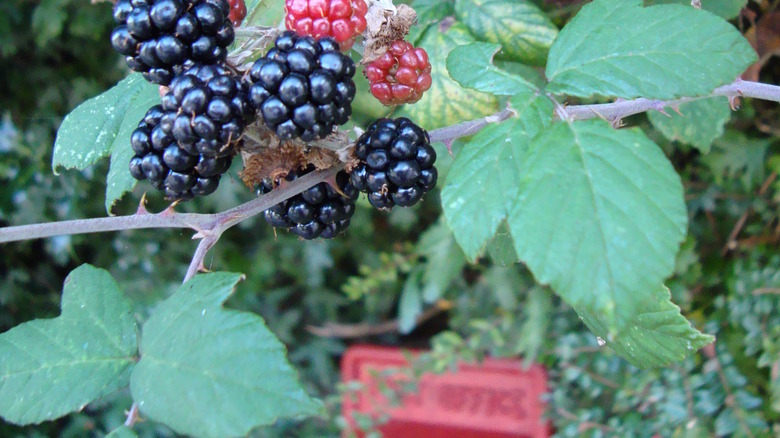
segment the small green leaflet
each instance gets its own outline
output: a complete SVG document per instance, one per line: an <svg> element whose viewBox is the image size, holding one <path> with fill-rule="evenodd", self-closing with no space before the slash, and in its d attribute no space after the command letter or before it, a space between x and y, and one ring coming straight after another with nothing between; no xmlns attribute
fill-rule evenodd
<svg viewBox="0 0 780 438"><path fill-rule="evenodd" d="M584 97L596 95L625 98L644 97L658 99L672 99L681 97L706 95L717 87L731 82L756 60L756 53L739 31L723 19L705 11L680 5L660 5L643 8L641 0L595 0L585 6L563 29L550 50L546 73L549 92Z"/></svg>
<svg viewBox="0 0 780 438"><path fill-rule="evenodd" d="M739 131L727 131L725 135L715 140L711 153L701 159L712 171L718 184L723 184L725 178L739 178L745 189L752 189L758 187L764 178L765 158L767 150L772 142L771 138L749 138Z"/></svg>
<svg viewBox="0 0 780 438"><path fill-rule="evenodd" d="M455 237L468 259L474 261L483 251L486 245L495 234L499 226L510 213L519 195L521 168L531 138L543 127L551 123L553 107L549 99L529 93L516 96L510 102L518 115L500 124L490 125L479 132L461 150L451 168L441 195L444 214L451 229L455 231Z"/></svg>
<svg viewBox="0 0 780 438"><path fill-rule="evenodd" d="M450 51L459 46L476 41L462 24L455 23L445 31L440 31L437 25L430 27L423 35L418 45L426 49L430 59L431 67L432 86L417 103L404 106L398 115L403 115L408 117L424 128L429 130L492 114L498 109L498 100L493 96L464 88L450 78L447 72L445 63Z"/></svg>
<svg viewBox="0 0 780 438"><path fill-rule="evenodd" d="M261 318L253 314L224 309L222 305L231 294L241 275L228 273L199 274L178 289L175 294L161 304L144 326L141 341L141 357L131 377L131 392L143 415L166 424L178 433L201 437L243 436L255 427L272 424L280 417L300 417L321 414L322 405L308 396L298 382L297 375L285 358L285 347L266 327Z"/></svg>
<svg viewBox="0 0 780 438"><path fill-rule="evenodd" d="M35 320L19 325L0 335L0 415L7 421L17 424L30 424L55 419L82 408L87 404L128 384L131 369L135 363L137 351L136 326L130 303L122 294L112 277L106 271L87 265L83 265L70 273L65 281L62 300L62 315L56 318Z"/></svg>
<svg viewBox="0 0 780 438"><path fill-rule="evenodd" d="M668 116L657 111L648 112L648 117L653 126L657 129L670 141L678 141L693 146L705 154L709 152L713 141L723 135L725 123L731 118L731 111L727 97L708 98L686 103L679 106L679 114L668 109Z"/></svg>
<svg viewBox="0 0 780 438"><path fill-rule="evenodd" d="M709 11L718 15L725 19L731 19L737 17L739 13L746 5L748 0L705 0L701 2L704 10ZM691 0L645 0L645 5L648 6L659 4L679 4L691 7Z"/></svg>
<svg viewBox="0 0 780 438"><path fill-rule="evenodd" d="M122 80L114 87L104 93L81 104L65 118L58 132L54 148L52 166L55 171L60 167L71 168L82 170L106 156L111 155L111 165L106 183L106 209L109 213L114 203L125 193L134 187L135 181L128 172L129 161L133 154L130 144L130 135L150 107L160 102L158 87L145 81L140 74L135 73Z"/></svg>
<svg viewBox="0 0 780 438"><path fill-rule="evenodd" d="M620 330L625 317L638 313L650 293L673 271L676 253L686 233L687 215L680 178L659 148L636 129L615 130L604 120L590 120L578 122L553 124L532 140L525 160L522 164L520 192L507 221L519 256L541 284L549 284L571 306L601 314L609 330Z"/></svg>
<svg viewBox="0 0 780 438"><path fill-rule="evenodd" d="M427 303L432 303L441 298L451 283L458 277L466 263L465 257L455 241L452 233L443 221L439 220L422 234L417 245L416 252L424 256L426 260L422 276L423 300Z"/></svg>
<svg viewBox="0 0 780 438"><path fill-rule="evenodd" d="M671 295L667 287L662 286L643 293L640 309L622 324L626 327L618 334L611 337L609 327L610 323L597 313L590 310L575 306L575 309L585 324L610 347L636 367L645 368L663 366L682 360L691 353L713 342L715 337L703 334L697 330L681 315L679 307L671 302Z"/></svg>
<svg viewBox="0 0 780 438"><path fill-rule="evenodd" d="M556 37L558 30L556 26L548 19L546 14L530 1L526 0L457 0L455 6L456 17L460 22L464 23L479 40L500 44L504 48L501 55L513 60L534 65L543 65L546 59L547 53Z"/></svg>
<svg viewBox="0 0 780 438"><path fill-rule="evenodd" d="M487 93L498 95L512 95L536 91L536 87L524 78L500 69L492 65L493 56L502 48L499 44L477 42L454 48L448 56L446 63L449 74L454 80L464 87Z"/></svg>

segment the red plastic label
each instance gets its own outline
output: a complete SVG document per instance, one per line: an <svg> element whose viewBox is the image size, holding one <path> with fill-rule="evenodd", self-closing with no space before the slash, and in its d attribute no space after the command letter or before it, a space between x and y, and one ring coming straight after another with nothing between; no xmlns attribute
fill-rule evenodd
<svg viewBox="0 0 780 438"><path fill-rule="evenodd" d="M549 427L543 419L544 407L541 397L547 390L546 374L544 369L536 364L524 370L520 360L487 359L480 364L460 364L457 372L438 375L426 374L420 380L418 393L406 395L402 400L400 407L390 405L379 389L381 383L396 389L401 376L389 376L381 374L382 370L409 366L400 349L368 346L352 346L342 360L342 381L360 381L366 389L355 397L345 396L343 411L351 426L355 427L352 414L356 412L375 416L389 414L390 421L379 428L385 438L435 437L490 438L529 437L540 438L549 436Z"/></svg>

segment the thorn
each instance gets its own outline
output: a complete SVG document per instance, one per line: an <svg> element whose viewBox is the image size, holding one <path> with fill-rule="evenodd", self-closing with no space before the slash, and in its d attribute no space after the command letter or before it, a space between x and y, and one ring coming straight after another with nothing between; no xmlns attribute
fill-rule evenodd
<svg viewBox="0 0 780 438"><path fill-rule="evenodd" d="M163 211L159 214L163 216L177 214L174 210L177 205L182 201L180 200L175 200Z"/></svg>
<svg viewBox="0 0 780 438"><path fill-rule="evenodd" d="M656 112L657 111L662 114L668 117L671 117L671 115L667 113L663 107L661 108L656 108Z"/></svg>
<svg viewBox="0 0 780 438"><path fill-rule="evenodd" d="M455 140L451 139L444 142L445 146L446 146L450 156L453 158L454 158L452 148L454 141Z"/></svg>
<svg viewBox="0 0 780 438"><path fill-rule="evenodd" d="M616 129L623 127L624 126L626 126L621 118L616 118L611 121L611 126Z"/></svg>
<svg viewBox="0 0 780 438"><path fill-rule="evenodd" d="M739 102L739 96L729 96L728 98L730 107L732 111L735 111L739 110L741 106ZM741 92L739 92L740 94L741 96Z"/></svg>
<svg viewBox="0 0 780 438"><path fill-rule="evenodd" d="M149 213L145 206L147 201L146 197L148 193L144 192L139 203L136 213L136 215L144 215L149 214Z"/></svg>
<svg viewBox="0 0 780 438"><path fill-rule="evenodd" d="M197 271L202 273L206 273L210 272L210 269L206 268L203 262L204 261L200 261L198 266Z"/></svg>
<svg viewBox="0 0 780 438"><path fill-rule="evenodd" d="M672 105L671 107L673 111L674 111L679 115L684 117L685 116L679 109L679 105Z"/></svg>

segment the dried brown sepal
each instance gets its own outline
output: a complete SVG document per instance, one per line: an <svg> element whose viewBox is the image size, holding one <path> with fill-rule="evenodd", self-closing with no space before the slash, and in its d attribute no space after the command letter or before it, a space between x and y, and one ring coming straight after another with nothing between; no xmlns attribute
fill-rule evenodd
<svg viewBox="0 0 780 438"><path fill-rule="evenodd" d="M306 156L302 148L298 145L287 143L280 147L271 149L266 149L262 153L247 155L241 154L244 161L244 169L238 174L243 182L250 188L258 186L264 179L268 178L275 180L282 178L292 169L298 168L306 164Z"/></svg>
<svg viewBox="0 0 780 438"><path fill-rule="evenodd" d="M395 12L386 9L379 3L374 3L369 8L366 18L368 24L364 40L364 53L361 63L367 65L382 56L393 42L399 40L403 40L408 33L410 29L417 21L417 15L413 8L404 4L397 5Z"/></svg>

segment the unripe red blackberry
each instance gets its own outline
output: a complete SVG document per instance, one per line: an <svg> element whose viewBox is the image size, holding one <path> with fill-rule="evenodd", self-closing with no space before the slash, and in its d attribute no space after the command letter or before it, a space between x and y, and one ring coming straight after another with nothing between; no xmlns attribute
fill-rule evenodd
<svg viewBox="0 0 780 438"><path fill-rule="evenodd" d="M239 27L245 18L247 13L247 9L244 0L229 0L230 7L229 18L234 26Z"/></svg>
<svg viewBox="0 0 780 438"><path fill-rule="evenodd" d="M385 105L390 106L417 102L432 85L431 68L427 53L423 48L415 48L409 43L400 39L392 44L386 53L366 66L364 73L369 81L371 94Z"/></svg>
<svg viewBox="0 0 780 438"><path fill-rule="evenodd" d="M188 65L193 63L214 64L224 63L227 55L227 47L234 41L234 29L229 19L230 7L227 0L118 0L114 7L114 18L118 25L112 32L111 41L115 50L126 57L127 64L132 70L143 73L144 77L151 82L166 85Z"/></svg>
<svg viewBox="0 0 780 438"><path fill-rule="evenodd" d="M336 182L341 193L337 191L327 183L323 182L316 185L293 197L273 206L264 212L264 217L269 224L277 228L284 228L305 239L310 240L318 237L330 239L346 229L355 210L355 202L359 193L352 184L348 175L342 171L336 175ZM314 166L310 165L306 168L290 171L283 180L292 181L314 170ZM282 181L264 180L257 193L264 194L269 192Z"/></svg>
<svg viewBox="0 0 780 438"><path fill-rule="evenodd" d="M369 8L364 0L285 0L285 22L287 30L294 30L298 35L311 36L317 39L325 37L331 37L339 44L342 50L347 50L352 47L355 37L363 33L367 27L366 14Z"/></svg>
<svg viewBox="0 0 780 438"><path fill-rule="evenodd" d="M255 62L249 72L250 87L249 97L252 104L262 116L265 123L279 138L287 140L300 137L305 142L328 136L335 126L345 124L351 115L351 103L355 95L356 89L353 79L355 72L355 64L350 58L340 52L338 44L330 38L316 40L311 37L302 37L289 30L277 38L274 47L263 57Z"/></svg>
<svg viewBox="0 0 780 438"><path fill-rule="evenodd" d="M427 132L406 118L390 119L383 118L372 123L356 142L355 153L360 161L351 174L351 182L359 191L367 193L369 202L376 208L389 209L396 205L406 207L411 206L418 202L424 194L435 187L438 175L435 167L436 153L432 147Z"/></svg>

